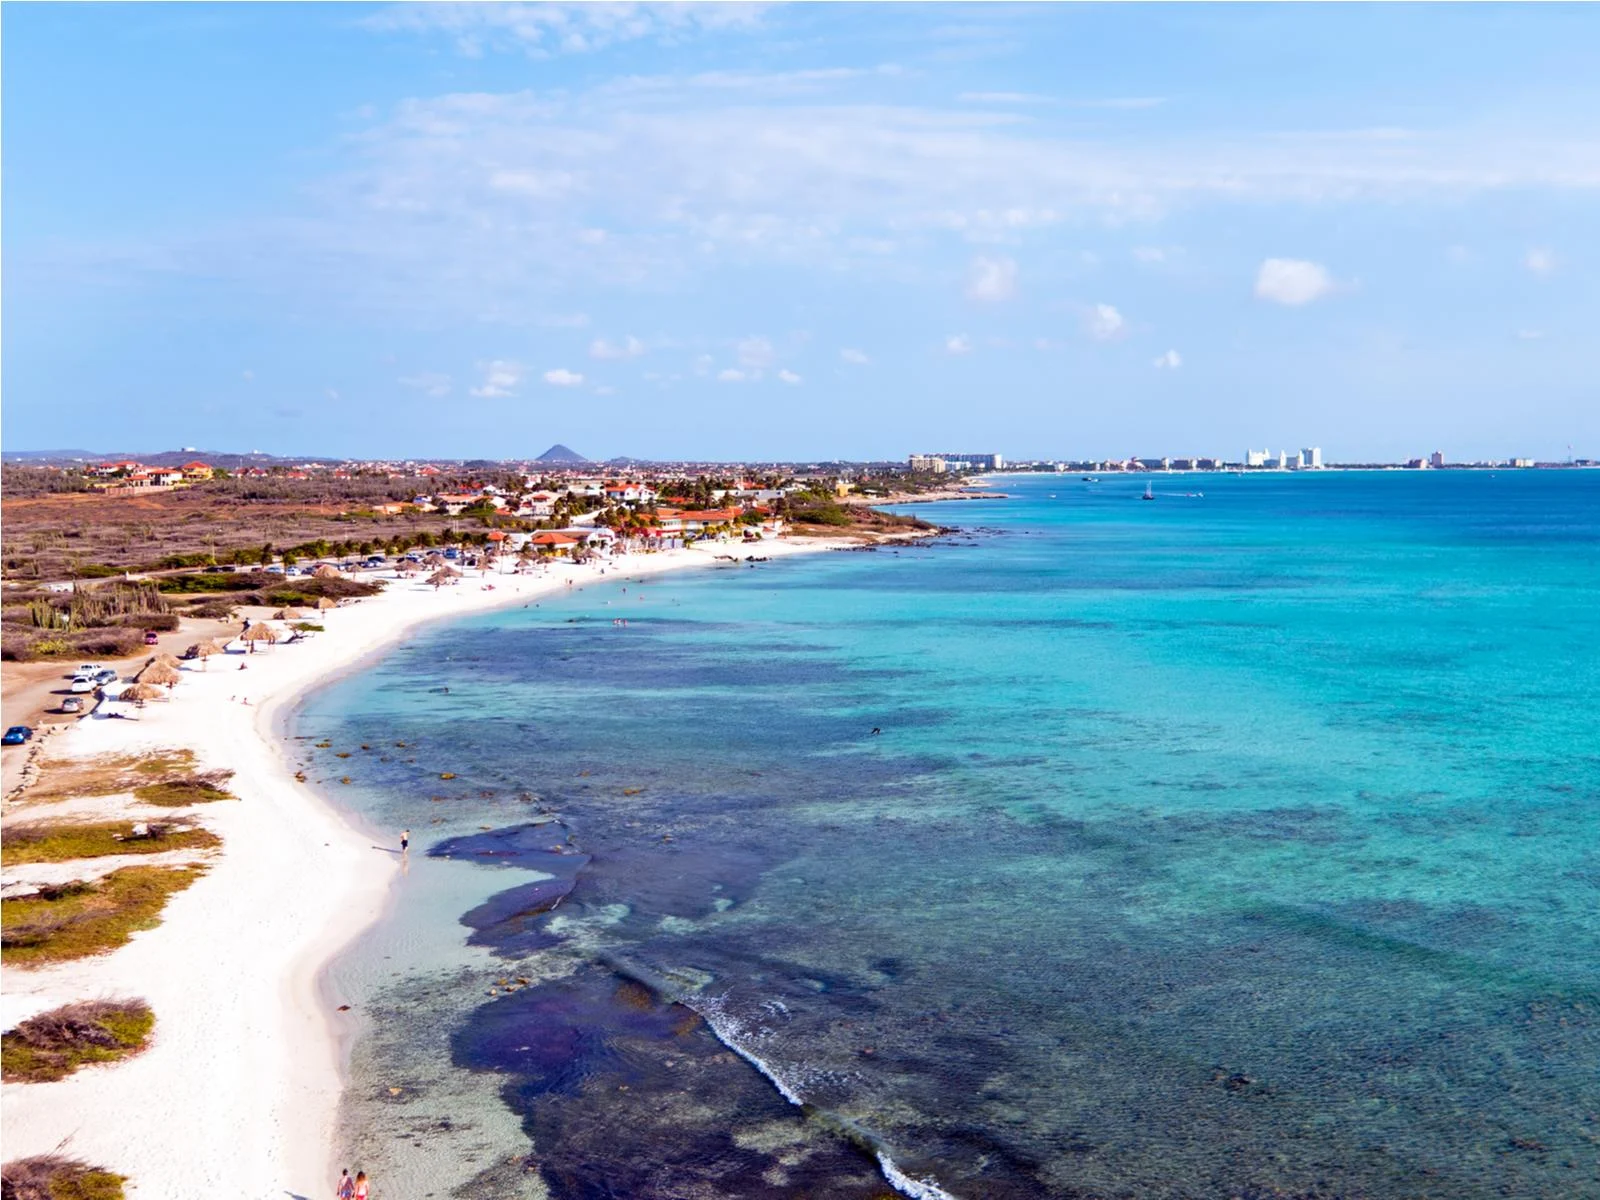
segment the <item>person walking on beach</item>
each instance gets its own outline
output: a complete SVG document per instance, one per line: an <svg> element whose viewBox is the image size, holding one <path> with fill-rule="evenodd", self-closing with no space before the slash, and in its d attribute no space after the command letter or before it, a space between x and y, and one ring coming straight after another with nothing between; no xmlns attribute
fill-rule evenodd
<svg viewBox="0 0 1600 1200"><path fill-rule="evenodd" d="M346 1167L341 1173L341 1177L336 1192L336 1200L352 1200L355 1192L355 1183Z"/></svg>
<svg viewBox="0 0 1600 1200"><path fill-rule="evenodd" d="M369 1181L365 1171L358 1171L355 1178L353 1196L354 1200L368 1200L369 1194Z"/></svg>
<svg viewBox="0 0 1600 1200"><path fill-rule="evenodd" d="M408 849L410 834L409 829L403 829L400 839L402 853L405 853Z"/></svg>

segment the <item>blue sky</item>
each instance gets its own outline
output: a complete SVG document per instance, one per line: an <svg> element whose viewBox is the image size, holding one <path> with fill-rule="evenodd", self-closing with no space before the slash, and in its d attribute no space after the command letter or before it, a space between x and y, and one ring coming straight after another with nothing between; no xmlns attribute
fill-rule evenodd
<svg viewBox="0 0 1600 1200"><path fill-rule="evenodd" d="M1248 446L1321 445L1329 459L1600 455L1600 10L1591 6L117 5L6 5L3 16L4 448L158 449L176 445L368 456L524 456L560 440L593 457L897 458L914 449L994 449L1014 457L1243 453Z"/></svg>

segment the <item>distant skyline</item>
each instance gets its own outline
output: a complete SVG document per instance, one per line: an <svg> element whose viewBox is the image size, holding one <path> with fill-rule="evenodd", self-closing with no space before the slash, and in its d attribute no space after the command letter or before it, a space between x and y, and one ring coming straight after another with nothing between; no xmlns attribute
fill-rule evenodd
<svg viewBox="0 0 1600 1200"><path fill-rule="evenodd" d="M3 448L207 448L380 457L531 457L558 440L602 459L890 459L945 444L1032 458L1216 455L1320 445L1328 461L1600 456L1600 12L1591 6L125 5L25 5L3 8Z"/></svg>

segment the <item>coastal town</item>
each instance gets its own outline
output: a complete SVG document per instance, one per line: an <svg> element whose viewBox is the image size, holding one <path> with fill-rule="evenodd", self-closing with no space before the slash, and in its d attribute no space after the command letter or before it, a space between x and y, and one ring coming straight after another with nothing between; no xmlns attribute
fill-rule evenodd
<svg viewBox="0 0 1600 1200"><path fill-rule="evenodd" d="M758 567L790 555L877 545L937 532L929 523L848 503L861 485L831 473L592 469L588 464L302 468L219 463L195 457L170 468L122 458L72 468L8 467L8 486L25 470L44 482L6 489L4 835L6 1176L52 1195L178 1195L213 1168L192 1162L186 1146L236 1144L242 1157L218 1174L282 1180L296 1193L319 1194L339 1092L339 1044L359 1023L320 992L315 969L376 919L401 859L381 854L312 790L341 780L308 776L279 722L307 689L431 620L535 602L615 578L636 589L673 570ZM127 512L162 529L211 528L184 544L139 537L117 521ZM244 1078L261 1050L262 1087L215 1095L215 1077ZM50 551L65 541L96 546L94 561ZM215 947L205 973L187 970L196 944ZM233 545L203 516L212 503L227 516ZM47 534L28 521L29 505L46 506ZM118 1119L140 1110L161 1134ZM326 535L271 542L289 528Z"/></svg>

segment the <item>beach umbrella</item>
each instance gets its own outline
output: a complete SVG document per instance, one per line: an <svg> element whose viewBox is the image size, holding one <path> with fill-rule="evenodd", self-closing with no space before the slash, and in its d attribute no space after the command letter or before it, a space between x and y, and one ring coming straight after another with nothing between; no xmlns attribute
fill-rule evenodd
<svg viewBox="0 0 1600 1200"><path fill-rule="evenodd" d="M430 576L427 582L433 585L436 590L445 583L460 577L460 573L448 567L443 567Z"/></svg>
<svg viewBox="0 0 1600 1200"><path fill-rule="evenodd" d="M169 653L163 652L151 657L148 661L147 665L157 663L161 663L177 669L181 660Z"/></svg>
<svg viewBox="0 0 1600 1200"><path fill-rule="evenodd" d="M153 662L143 669L137 676L138 684L171 686L181 681L182 675L176 668L163 663Z"/></svg>
<svg viewBox="0 0 1600 1200"><path fill-rule="evenodd" d="M275 643L278 639L277 632L271 627L259 621L241 634L241 639L251 644L251 650L252 654L255 648L254 643L265 640L269 645Z"/></svg>
<svg viewBox="0 0 1600 1200"><path fill-rule="evenodd" d="M321 610L333 609L337 606L337 602L331 598L324 596L317 599L315 603L316 609Z"/></svg>
<svg viewBox="0 0 1600 1200"><path fill-rule="evenodd" d="M209 640L196 643L189 648L189 657L202 660L203 668L208 667L206 660L213 655L224 652L223 648L214 641Z"/></svg>
<svg viewBox="0 0 1600 1200"><path fill-rule="evenodd" d="M414 574L422 570L422 567L417 563L410 561L403 561L397 568L398 573L404 575L409 575Z"/></svg>
<svg viewBox="0 0 1600 1200"><path fill-rule="evenodd" d="M272 619L291 621L304 619L306 614L296 609L291 608L279 609L274 615Z"/></svg>
<svg viewBox="0 0 1600 1200"><path fill-rule="evenodd" d="M125 701L131 701L141 704L149 700L161 698L165 695L160 688L150 683L139 682L123 689L115 699Z"/></svg>
<svg viewBox="0 0 1600 1200"><path fill-rule="evenodd" d="M340 572L336 568L329 564L320 564L312 571L313 577L319 578L341 578Z"/></svg>

